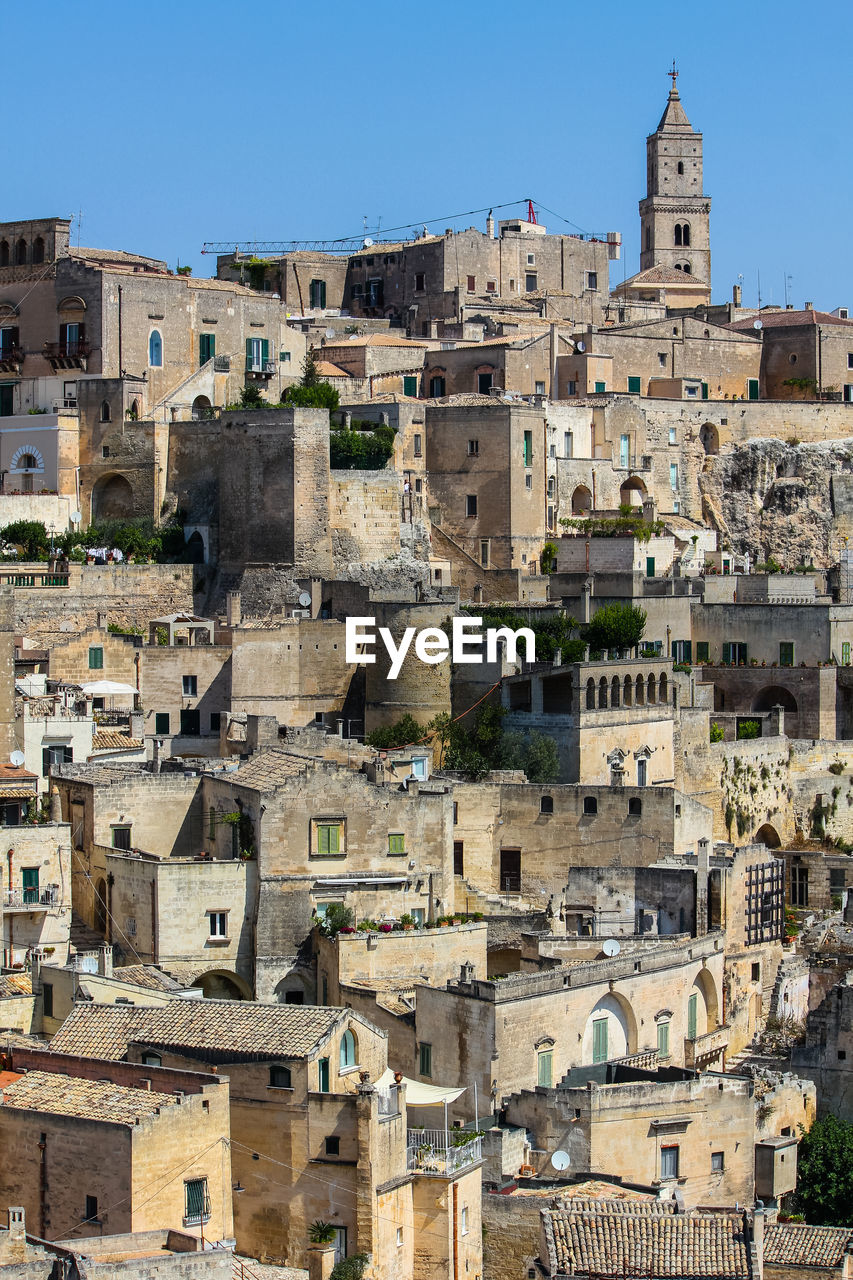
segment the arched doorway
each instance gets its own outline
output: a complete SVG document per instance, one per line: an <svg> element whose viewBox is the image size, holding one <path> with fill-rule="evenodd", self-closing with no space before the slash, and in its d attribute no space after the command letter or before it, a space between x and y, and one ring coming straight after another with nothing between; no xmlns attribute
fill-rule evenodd
<svg viewBox="0 0 853 1280"><path fill-rule="evenodd" d="M226 971L211 971L201 975L193 981L192 986L202 990L205 999L230 1000L251 999L251 993L244 982L234 974Z"/></svg>
<svg viewBox="0 0 853 1280"><path fill-rule="evenodd" d="M700 441L706 455L712 456L719 454L719 432L716 426L707 422L700 428Z"/></svg>
<svg viewBox="0 0 853 1280"><path fill-rule="evenodd" d="M781 839L773 824L766 823L757 830L754 838L756 843L762 843L768 848L775 849L781 847Z"/></svg>
<svg viewBox="0 0 853 1280"><path fill-rule="evenodd" d="M644 482L638 477L632 476L623 483L620 488L620 505L641 508L647 492Z"/></svg>
<svg viewBox="0 0 853 1280"><path fill-rule="evenodd" d="M314 987L310 977L293 970L283 978L275 987L274 996L275 1001L279 1003L296 1005L311 1004L314 1000Z"/></svg>
<svg viewBox="0 0 853 1280"><path fill-rule="evenodd" d="M772 685L764 688L755 696L751 709L756 712L767 712L778 706L782 707L785 713L784 731L788 737L799 737L799 711L797 699L787 688L779 685Z"/></svg>
<svg viewBox="0 0 853 1280"><path fill-rule="evenodd" d="M602 997L596 1004L588 1016L583 1036L581 1062L585 1064L609 1061L627 1056L637 1051L637 1031L634 1013L626 999L614 992Z"/></svg>
<svg viewBox="0 0 853 1280"><path fill-rule="evenodd" d="M192 406L192 416L193 420L206 420L212 415L212 406L209 398L205 395L198 395L194 400Z"/></svg>
<svg viewBox="0 0 853 1280"><path fill-rule="evenodd" d="M102 519L129 519L133 513L133 492L129 481L123 476L116 474L100 477L92 490L92 522Z"/></svg>
<svg viewBox="0 0 853 1280"><path fill-rule="evenodd" d="M186 563L197 564L201 564L205 563L205 547L203 537L197 529L188 539L185 545L184 558Z"/></svg>
<svg viewBox="0 0 853 1280"><path fill-rule="evenodd" d="M592 509L592 497L591 492L585 485L578 485L572 494L571 505L573 515L584 515L589 513Z"/></svg>
<svg viewBox="0 0 853 1280"><path fill-rule="evenodd" d="M705 968L697 973L688 997L688 1016L687 1039L694 1039L716 1029L719 1024L719 1001L713 977Z"/></svg>

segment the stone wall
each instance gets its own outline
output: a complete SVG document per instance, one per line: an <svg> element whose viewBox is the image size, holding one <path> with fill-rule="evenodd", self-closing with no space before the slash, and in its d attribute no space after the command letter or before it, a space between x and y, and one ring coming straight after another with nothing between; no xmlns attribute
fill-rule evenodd
<svg viewBox="0 0 853 1280"><path fill-rule="evenodd" d="M152 618L179 611L193 612L194 566L177 564L123 564L118 565L92 566L71 564L68 571L69 587L14 587L15 630L45 642L53 635L62 640L69 635L98 625L99 614L106 614L107 620L127 627L147 630L148 621ZM44 571L43 564L20 565L22 574Z"/></svg>

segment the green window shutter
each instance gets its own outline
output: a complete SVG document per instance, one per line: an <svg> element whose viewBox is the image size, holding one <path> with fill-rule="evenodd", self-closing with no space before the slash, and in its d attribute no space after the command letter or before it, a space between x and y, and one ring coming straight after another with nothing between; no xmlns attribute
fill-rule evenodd
<svg viewBox="0 0 853 1280"><path fill-rule="evenodd" d="M709 642L698 641L696 649L696 658L697 662L709 662Z"/></svg>
<svg viewBox="0 0 853 1280"><path fill-rule="evenodd" d="M252 338L246 338L246 369L251 371L252 365Z"/></svg>
<svg viewBox="0 0 853 1280"><path fill-rule="evenodd" d="M702 400L708 400L709 396L709 387L708 383L704 382L701 384L702 396Z"/></svg>
<svg viewBox="0 0 853 1280"><path fill-rule="evenodd" d="M669 1057L669 1022L659 1022L657 1028L657 1045L659 1057Z"/></svg>
<svg viewBox="0 0 853 1280"><path fill-rule="evenodd" d="M692 641L687 640L682 642L682 661L688 663L692 661Z"/></svg>
<svg viewBox="0 0 853 1280"><path fill-rule="evenodd" d="M155 734L170 734L170 713L155 713Z"/></svg>
<svg viewBox="0 0 853 1280"><path fill-rule="evenodd" d="M318 1065L319 1091L323 1093L329 1092L329 1058L323 1058L319 1060Z"/></svg>
<svg viewBox="0 0 853 1280"><path fill-rule="evenodd" d="M405 838L404 834L389 834L389 853L394 854L401 854L405 852Z"/></svg>
<svg viewBox="0 0 853 1280"><path fill-rule="evenodd" d="M748 396L749 400L759 400L759 383L758 379L748 379Z"/></svg>
<svg viewBox="0 0 853 1280"><path fill-rule="evenodd" d="M552 1084L552 1064L553 1056L551 1051L546 1051L538 1053L538 1065L537 1082L539 1086L550 1088Z"/></svg>
<svg viewBox="0 0 853 1280"><path fill-rule="evenodd" d="M608 1025L606 1017L593 1021L593 1063L606 1062L608 1057Z"/></svg>
<svg viewBox="0 0 853 1280"><path fill-rule="evenodd" d="M697 1013L698 997L696 993L692 993L688 1001L687 1038L695 1041L697 1033Z"/></svg>
<svg viewBox="0 0 853 1280"><path fill-rule="evenodd" d="M850 642L842 642L842 664L846 666L850 664Z"/></svg>
<svg viewBox="0 0 853 1280"><path fill-rule="evenodd" d="M724 642L722 648L722 661L727 664L732 661L732 644L729 642Z"/></svg>
<svg viewBox="0 0 853 1280"><path fill-rule="evenodd" d="M49 748L45 748L42 753L43 762L42 777L49 777L51 761Z"/></svg>
<svg viewBox="0 0 853 1280"><path fill-rule="evenodd" d="M94 670L98 670L103 669L103 648L98 646L89 647L89 669Z"/></svg>
<svg viewBox="0 0 853 1280"><path fill-rule="evenodd" d="M432 1072L431 1044L421 1042L419 1052L419 1074L431 1078Z"/></svg>
<svg viewBox="0 0 853 1280"><path fill-rule="evenodd" d="M262 361L265 366L269 359L269 341L267 338L263 338L261 343L262 349Z"/></svg>
<svg viewBox="0 0 853 1280"><path fill-rule="evenodd" d="M417 377L413 376L405 376L403 380L403 394L410 397L417 397Z"/></svg>
<svg viewBox="0 0 853 1280"><path fill-rule="evenodd" d="M794 665L794 642L780 642L779 647L779 665L791 667ZM849 656L849 646L848 648L848 658Z"/></svg>
<svg viewBox="0 0 853 1280"><path fill-rule="evenodd" d="M655 576L655 557L646 557L646 577L651 578Z"/></svg>
<svg viewBox="0 0 853 1280"><path fill-rule="evenodd" d="M628 392L634 394L641 394L641 378L636 376L628 376Z"/></svg>
<svg viewBox="0 0 853 1280"><path fill-rule="evenodd" d="M595 393L604 393L606 390L606 383L603 381L595 381Z"/></svg>

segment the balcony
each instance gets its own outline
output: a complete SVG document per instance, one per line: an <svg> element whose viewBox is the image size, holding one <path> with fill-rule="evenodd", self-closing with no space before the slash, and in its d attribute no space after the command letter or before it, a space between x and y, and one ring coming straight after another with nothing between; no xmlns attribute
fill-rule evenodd
<svg viewBox="0 0 853 1280"><path fill-rule="evenodd" d="M21 889L4 891L2 898L2 906L4 911L11 912L22 912L26 913L52 909L60 905L60 894L57 886L49 886L39 889Z"/></svg>
<svg viewBox="0 0 853 1280"><path fill-rule="evenodd" d="M276 373L276 365L275 361L267 360L266 361L249 358L246 362L246 373L265 378L270 378Z"/></svg>
<svg viewBox="0 0 853 1280"><path fill-rule="evenodd" d="M24 351L19 345L10 345L0 348L0 371L5 372L18 372L24 359Z"/></svg>
<svg viewBox="0 0 853 1280"><path fill-rule="evenodd" d="M409 1129L407 1137L407 1169L417 1174L448 1179L479 1162L482 1157L482 1139L480 1135L472 1136L465 1130L457 1130Z"/></svg>
<svg viewBox="0 0 853 1280"><path fill-rule="evenodd" d="M84 360L90 353L90 344L84 338L71 341L61 342L48 342L43 345L43 356L53 364L54 368L82 368Z"/></svg>
<svg viewBox="0 0 853 1280"><path fill-rule="evenodd" d="M729 1040L729 1027L725 1025L692 1039L685 1039L685 1067L689 1069L697 1069L705 1067L722 1055L728 1046Z"/></svg>

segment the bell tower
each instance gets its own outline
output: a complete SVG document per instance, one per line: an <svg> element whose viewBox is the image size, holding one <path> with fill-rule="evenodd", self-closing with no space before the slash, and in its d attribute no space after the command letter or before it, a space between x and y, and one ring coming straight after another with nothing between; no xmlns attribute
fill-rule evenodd
<svg viewBox="0 0 853 1280"><path fill-rule="evenodd" d="M665 109L655 132L647 137L647 195L640 201L641 241L640 271L663 266L690 274L710 287L711 271L709 219L711 200L703 194L703 135L693 129L684 110L677 88L678 73L674 63L670 75L672 83Z"/></svg>

